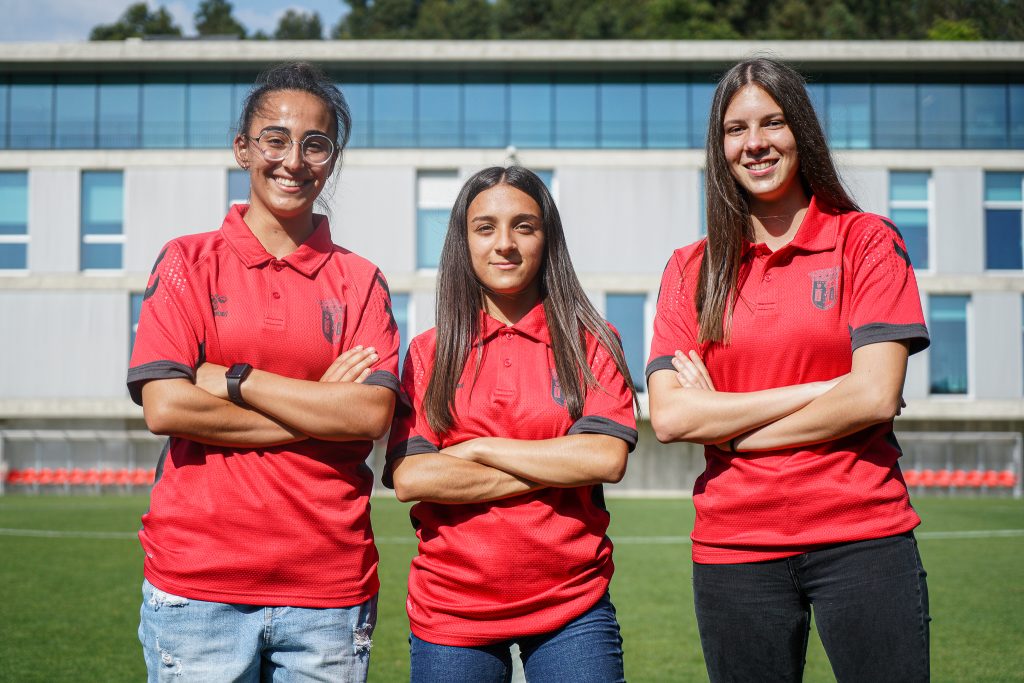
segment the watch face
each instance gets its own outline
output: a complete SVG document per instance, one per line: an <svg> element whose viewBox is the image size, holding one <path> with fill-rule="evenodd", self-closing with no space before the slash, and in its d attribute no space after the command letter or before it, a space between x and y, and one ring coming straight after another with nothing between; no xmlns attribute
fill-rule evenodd
<svg viewBox="0 0 1024 683"><path fill-rule="evenodd" d="M233 379L243 379L251 370L251 366L247 364L242 364L240 363L232 365L226 374L226 377Z"/></svg>

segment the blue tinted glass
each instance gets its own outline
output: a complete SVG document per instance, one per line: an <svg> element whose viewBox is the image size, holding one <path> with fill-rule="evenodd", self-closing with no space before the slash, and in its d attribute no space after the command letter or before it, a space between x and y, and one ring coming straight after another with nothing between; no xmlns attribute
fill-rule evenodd
<svg viewBox="0 0 1024 683"><path fill-rule="evenodd" d="M1022 201L1022 180L1024 180L1024 174L1011 172L985 172L985 201L1013 201L1018 202Z"/></svg>
<svg viewBox="0 0 1024 683"><path fill-rule="evenodd" d="M830 84L827 89L828 99L828 128L831 144L837 148L866 148L870 147L871 114L870 105L871 99L870 86L858 84Z"/></svg>
<svg viewBox="0 0 1024 683"><path fill-rule="evenodd" d="M1010 142L1010 147L1016 149L1024 149L1024 85L1009 85L1010 114L1010 124L1009 128Z"/></svg>
<svg viewBox="0 0 1024 683"><path fill-rule="evenodd" d="M133 348L140 316L142 303L144 299L142 294L136 293L130 294L130 335L129 356L131 355Z"/></svg>
<svg viewBox="0 0 1024 683"><path fill-rule="evenodd" d="M391 293L391 301L393 316L397 326L400 340L399 357L399 368L403 369L405 356L408 348L411 334L409 326L409 309L410 295L407 293Z"/></svg>
<svg viewBox="0 0 1024 683"><path fill-rule="evenodd" d="M348 81L338 84L344 95L349 106L352 119L352 127L349 145L356 147L369 147L371 136L370 93L370 85L364 81L359 81Z"/></svg>
<svg viewBox="0 0 1024 683"><path fill-rule="evenodd" d="M509 85L510 144L525 148L551 147L553 143L553 102L552 87L549 82L541 80L530 80L526 78L517 78Z"/></svg>
<svg viewBox="0 0 1024 683"><path fill-rule="evenodd" d="M417 268L437 268L439 257L446 233L448 221L451 212L450 209L417 209Z"/></svg>
<svg viewBox="0 0 1024 683"><path fill-rule="evenodd" d="M0 150L8 147L7 133L8 127L8 109L9 87L4 79L0 79Z"/></svg>
<svg viewBox="0 0 1024 683"><path fill-rule="evenodd" d="M236 75L232 85L232 102L230 110L232 114L232 133L237 134L238 119L240 118L243 110L245 101L253 86L254 78L247 79Z"/></svg>
<svg viewBox="0 0 1024 683"><path fill-rule="evenodd" d="M461 102L461 85L449 82L423 82L417 88L418 101L417 118L419 129L419 146L440 148L461 146L460 134L462 129Z"/></svg>
<svg viewBox="0 0 1024 683"><path fill-rule="evenodd" d="M1024 247L1022 247L1022 209L985 209L985 218L986 269L994 270L1017 270L1024 269Z"/></svg>
<svg viewBox="0 0 1024 683"><path fill-rule="evenodd" d="M96 147L97 119L97 88L93 79L80 77L61 77L56 87L55 118L56 148L92 148Z"/></svg>
<svg viewBox="0 0 1024 683"><path fill-rule="evenodd" d="M937 85L923 84L918 87L919 117L919 138L921 147L928 149L958 148L962 146L962 113L961 90L960 85L935 84Z"/></svg>
<svg viewBox="0 0 1024 683"><path fill-rule="evenodd" d="M9 102L10 116L9 144L12 149L26 149L51 148L53 144L53 85L49 82L15 76L10 87L10 98Z"/></svg>
<svg viewBox="0 0 1024 683"><path fill-rule="evenodd" d="M929 302L930 312L928 325L931 341L929 352L930 391L934 394L965 394L968 388L967 367L967 338L966 311L968 296L939 296L930 296Z"/></svg>
<svg viewBox="0 0 1024 683"><path fill-rule="evenodd" d="M690 146L689 131L688 87L686 83L651 81L644 86L646 121L646 147L651 148L685 148Z"/></svg>
<svg viewBox="0 0 1024 683"><path fill-rule="evenodd" d="M27 234L27 172L0 172L0 235Z"/></svg>
<svg viewBox="0 0 1024 683"><path fill-rule="evenodd" d="M27 268L27 244L22 243L16 244L10 244L0 243L0 270L23 270Z"/></svg>
<svg viewBox="0 0 1024 683"><path fill-rule="evenodd" d="M566 80L558 82L555 86L555 146L562 148L592 148L597 146L597 86L592 82Z"/></svg>
<svg viewBox="0 0 1024 683"><path fill-rule="evenodd" d="M81 255L81 269L122 269L122 244L91 244L83 243Z"/></svg>
<svg viewBox="0 0 1024 683"><path fill-rule="evenodd" d="M874 86L873 101L873 147L894 149L903 148L913 148L917 146L917 114L916 110L917 95L915 86L910 84L879 84Z"/></svg>
<svg viewBox="0 0 1024 683"><path fill-rule="evenodd" d="M142 85L142 146L146 148L185 148L186 86L179 80L155 80Z"/></svg>
<svg viewBox="0 0 1024 683"><path fill-rule="evenodd" d="M372 147L413 147L415 143L415 88L410 82L381 82L373 85L371 91L371 110L373 118L371 129Z"/></svg>
<svg viewBox="0 0 1024 683"><path fill-rule="evenodd" d="M608 83L600 84L600 146L606 148L641 148L643 144L643 86L638 82Z"/></svg>
<svg viewBox="0 0 1024 683"><path fill-rule="evenodd" d="M138 82L115 76L104 76L99 84L99 113L98 117L99 135L99 147L106 149L129 148L136 148L140 146L140 113L141 89Z"/></svg>
<svg viewBox="0 0 1024 683"><path fill-rule="evenodd" d="M699 218L699 234L704 237L707 233L707 219L706 196L706 179L705 172L702 168L698 173L698 196Z"/></svg>
<svg viewBox="0 0 1024 683"><path fill-rule="evenodd" d="M891 172L890 177L890 201L928 201L928 184L931 173L925 172Z"/></svg>
<svg viewBox="0 0 1024 683"><path fill-rule="evenodd" d="M235 203L248 203L250 187L250 178L248 172L240 169L233 169L228 171L227 180L227 190L228 208Z"/></svg>
<svg viewBox="0 0 1024 683"><path fill-rule="evenodd" d="M827 136L827 89L824 83L813 83L806 86L808 96L815 110L820 126Z"/></svg>
<svg viewBox="0 0 1024 683"><path fill-rule="evenodd" d="M928 209L891 209L891 220L897 225L904 239L911 262L915 269L923 270L929 268L928 257Z"/></svg>
<svg viewBox="0 0 1024 683"><path fill-rule="evenodd" d="M235 114L233 107L233 87L227 78L205 77L201 80L195 80L188 87L188 148L216 148L221 149L229 147L233 138L232 131Z"/></svg>
<svg viewBox="0 0 1024 683"><path fill-rule="evenodd" d="M964 85L965 117L965 148L1001 148L1007 145L1008 139L1007 102L1007 87L1002 85Z"/></svg>
<svg viewBox="0 0 1024 683"><path fill-rule="evenodd" d="M708 126L708 122L715 84L703 83L692 83L690 90L691 94L690 109L690 122L691 126L690 137L690 146L694 148L704 148Z"/></svg>
<svg viewBox="0 0 1024 683"><path fill-rule="evenodd" d="M123 215L123 177L121 172L82 172L82 207L81 218L83 235L108 234L121 234Z"/></svg>
<svg viewBox="0 0 1024 683"><path fill-rule="evenodd" d="M508 112L507 97L507 85L499 82L469 82L464 87L464 108L465 112L464 135L464 143L466 147L504 147L507 143Z"/></svg>
<svg viewBox="0 0 1024 683"><path fill-rule="evenodd" d="M608 321L617 329L622 341L624 354L628 368L638 391L645 391L644 367L645 361L645 345L644 306L646 299L645 294L606 294L606 313Z"/></svg>
<svg viewBox="0 0 1024 683"><path fill-rule="evenodd" d="M544 170L530 169L538 176L551 193L554 190L553 185L554 174L553 170Z"/></svg>

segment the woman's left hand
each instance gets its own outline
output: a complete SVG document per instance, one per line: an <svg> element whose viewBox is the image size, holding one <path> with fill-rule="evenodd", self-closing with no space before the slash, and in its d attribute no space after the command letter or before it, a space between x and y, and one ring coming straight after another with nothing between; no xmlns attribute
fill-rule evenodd
<svg viewBox="0 0 1024 683"><path fill-rule="evenodd" d="M196 371L196 376L195 385L201 389L217 397L225 400L229 400L227 389L227 381L225 375L227 368L224 366L207 362L199 366Z"/></svg>
<svg viewBox="0 0 1024 683"><path fill-rule="evenodd" d="M445 446L441 451L441 453L464 460L472 462L480 462L477 458L478 448L484 439L480 438L476 439L470 439L457 444Z"/></svg>
<svg viewBox="0 0 1024 683"><path fill-rule="evenodd" d="M706 367L697 352L692 349L687 356L681 350L677 350L672 359L672 364L676 372L676 379L682 387L712 391L716 390Z"/></svg>

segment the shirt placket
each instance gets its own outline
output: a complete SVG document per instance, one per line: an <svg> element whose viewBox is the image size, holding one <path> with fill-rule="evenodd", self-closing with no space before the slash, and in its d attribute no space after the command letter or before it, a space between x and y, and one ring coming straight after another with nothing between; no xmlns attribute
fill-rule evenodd
<svg viewBox="0 0 1024 683"><path fill-rule="evenodd" d="M523 371L517 365L515 351L518 342L516 333L511 327L505 327L498 332L497 339L501 366L497 374L497 380L494 387L494 394L495 400L506 399L515 395L516 391L515 373Z"/></svg>
<svg viewBox="0 0 1024 683"><path fill-rule="evenodd" d="M267 270L268 290L268 302L266 312L265 325L278 328L283 328L285 323L284 285L284 279L286 275L285 269L288 265L284 260L274 259Z"/></svg>

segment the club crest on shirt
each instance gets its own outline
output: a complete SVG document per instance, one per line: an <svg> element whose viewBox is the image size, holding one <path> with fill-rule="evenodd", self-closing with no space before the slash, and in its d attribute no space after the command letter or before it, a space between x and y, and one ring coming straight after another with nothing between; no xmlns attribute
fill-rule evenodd
<svg viewBox="0 0 1024 683"><path fill-rule="evenodd" d="M227 297L223 296L224 295L211 294L210 298L213 315L219 317L226 317L229 313L220 307L227 302Z"/></svg>
<svg viewBox="0 0 1024 683"><path fill-rule="evenodd" d="M564 407L565 403L565 398L562 392L561 386L555 370L551 369L551 398L559 406Z"/></svg>
<svg viewBox="0 0 1024 683"><path fill-rule="evenodd" d="M812 288L811 299L814 306L821 310L829 310L835 305L837 298L838 279L841 267L836 267L809 272L808 274L812 281Z"/></svg>
<svg viewBox="0 0 1024 683"><path fill-rule="evenodd" d="M344 321L345 305L336 299L320 300L321 314L321 330L325 339L329 344L341 339L344 326Z"/></svg>

